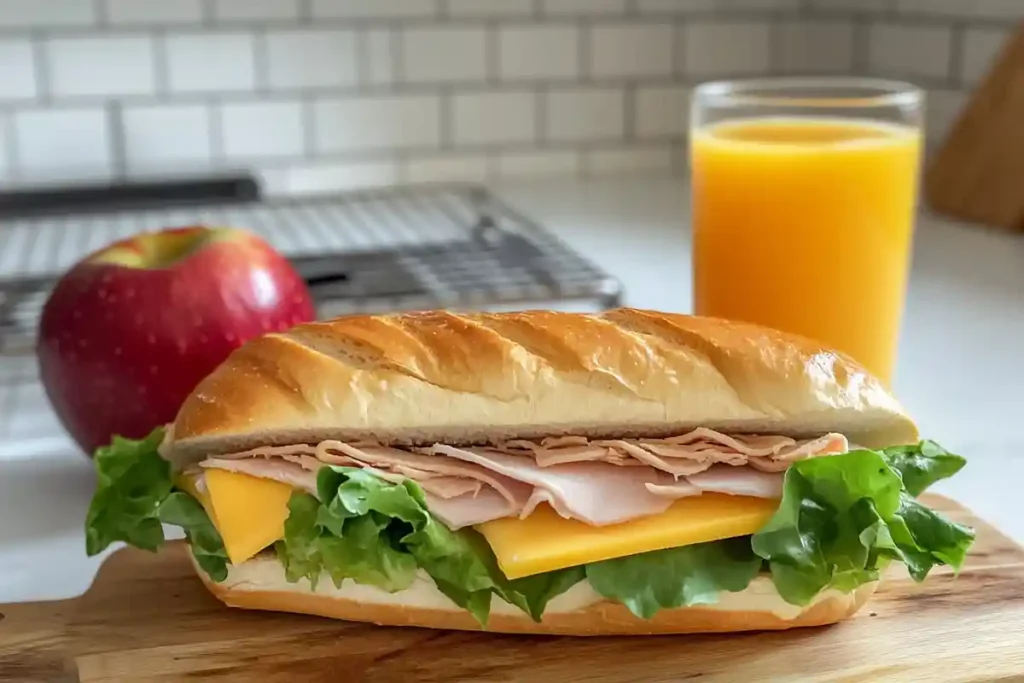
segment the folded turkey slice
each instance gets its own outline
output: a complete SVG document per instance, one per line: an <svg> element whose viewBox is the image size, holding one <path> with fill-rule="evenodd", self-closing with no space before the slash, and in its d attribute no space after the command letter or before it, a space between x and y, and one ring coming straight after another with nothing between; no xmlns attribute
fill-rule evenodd
<svg viewBox="0 0 1024 683"><path fill-rule="evenodd" d="M770 498L781 497L784 470L798 459L848 451L849 444L843 435L833 434L802 441L782 436L730 436L706 429L698 429L683 435L661 439L590 440L581 436L554 437L538 441L513 440L498 447L460 448L442 444L409 450L372 443L349 443L336 441L261 448L204 460L200 467L216 467L281 481L316 495L315 472L325 464L367 468L388 481L415 480L424 491L430 511L453 530L509 516L527 517L540 503L547 503L561 515L597 526L617 523L664 512L675 499L710 492Z"/></svg>

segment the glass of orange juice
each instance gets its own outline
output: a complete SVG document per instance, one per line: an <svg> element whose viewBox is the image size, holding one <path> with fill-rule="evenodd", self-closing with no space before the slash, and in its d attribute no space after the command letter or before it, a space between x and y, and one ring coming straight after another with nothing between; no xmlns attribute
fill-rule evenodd
<svg viewBox="0 0 1024 683"><path fill-rule="evenodd" d="M777 79L705 83L696 88L692 97L691 142L694 304L696 314L744 320L811 337L851 355L883 381L891 383L906 292L918 189L923 93L907 83L841 77L835 79Z"/></svg>

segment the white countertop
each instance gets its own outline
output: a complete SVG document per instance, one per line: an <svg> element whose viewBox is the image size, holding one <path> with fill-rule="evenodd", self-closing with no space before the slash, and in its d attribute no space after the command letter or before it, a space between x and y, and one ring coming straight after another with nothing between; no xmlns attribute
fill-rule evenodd
<svg viewBox="0 0 1024 683"><path fill-rule="evenodd" d="M1024 235L1010 235L922 215L918 228L913 273L894 390L919 423L922 434L969 458L968 466L951 481L939 483L934 489L957 499L1024 544L1024 499L1019 490L1024 477L1024 433L1008 428L1024 417L1024 258ZM623 282L626 305L680 312L690 311L688 192L682 179L620 178L586 182L554 181L504 184L496 188L510 203L548 227L575 248ZM63 435L53 433L30 444L0 443L0 602L66 598L84 592L105 555L90 559L84 553L83 521L94 483L91 465Z"/></svg>

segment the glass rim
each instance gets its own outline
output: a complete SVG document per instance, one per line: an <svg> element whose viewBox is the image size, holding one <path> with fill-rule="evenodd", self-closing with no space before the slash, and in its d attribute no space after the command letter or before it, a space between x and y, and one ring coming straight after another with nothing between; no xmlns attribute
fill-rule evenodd
<svg viewBox="0 0 1024 683"><path fill-rule="evenodd" d="M868 77L765 77L755 78L711 81L699 84L693 90L694 102L728 106L785 106L792 107L869 108L893 106L920 106L923 101L924 90L910 82ZM800 94L804 91L826 92L833 89L836 94Z"/></svg>

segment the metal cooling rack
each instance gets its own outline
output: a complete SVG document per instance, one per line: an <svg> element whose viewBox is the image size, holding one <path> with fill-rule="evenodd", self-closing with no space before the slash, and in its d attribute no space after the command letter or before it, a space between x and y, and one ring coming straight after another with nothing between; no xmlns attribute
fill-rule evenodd
<svg viewBox="0 0 1024 683"><path fill-rule="evenodd" d="M56 278L82 256L111 242L139 232L171 226L201 223L244 227L264 238L293 261L310 286L322 318L356 312L437 308L460 309L492 309L562 302L598 310L616 306L620 300L619 283L480 185L411 186L316 197L113 211L95 209L70 215L36 215L0 221L0 354L30 349L42 304Z"/></svg>
<svg viewBox="0 0 1024 683"><path fill-rule="evenodd" d="M113 241L144 231L197 223L240 226L257 233L290 258L310 285L321 319L347 313L437 308L492 310L538 307L568 310L600 310L620 304L620 284L484 188L473 185L433 185L264 202L247 196L210 203L111 210L93 203L73 213L31 211L16 218L0 218L0 456L6 447L22 453L64 442L63 432L45 397L31 351L41 307L56 278L82 256Z"/></svg>

